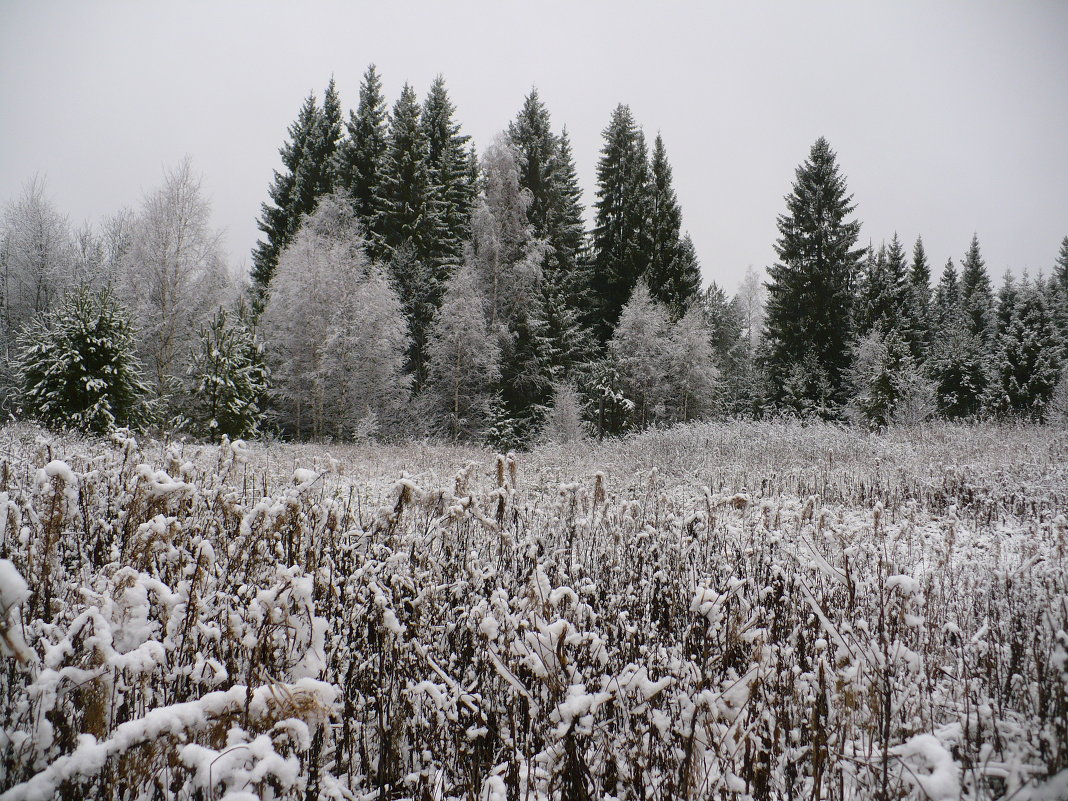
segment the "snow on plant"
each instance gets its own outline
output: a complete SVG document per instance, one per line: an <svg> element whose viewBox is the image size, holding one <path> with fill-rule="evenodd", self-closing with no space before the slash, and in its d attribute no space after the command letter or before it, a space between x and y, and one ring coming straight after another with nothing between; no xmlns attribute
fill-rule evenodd
<svg viewBox="0 0 1068 801"><path fill-rule="evenodd" d="M326 455L303 446L197 446L137 441L118 431L108 443L51 438L23 427L0 431L0 620L5 668L0 674L0 798L205 798L752 798L900 799L1046 797L1059 791L1068 772L1068 589L1064 503L1068 440L1048 429L933 426L871 434L828 426L766 423L688 426L583 448L563 443L516 455L412 445L401 450L347 444Z"/></svg>

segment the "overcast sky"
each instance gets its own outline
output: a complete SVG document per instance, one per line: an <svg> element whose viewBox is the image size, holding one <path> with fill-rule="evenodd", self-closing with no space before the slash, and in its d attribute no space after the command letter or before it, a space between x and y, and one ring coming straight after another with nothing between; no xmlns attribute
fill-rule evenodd
<svg viewBox="0 0 1068 801"><path fill-rule="evenodd" d="M568 126L588 206L593 202L601 134L616 103L628 103L651 141L658 130L664 137L684 215L706 277L734 291L748 264L761 267L774 261L775 222L798 166L818 136L828 137L856 200L864 244L898 233L909 244L922 233L936 275L948 257L961 258L976 231L995 282L1007 268L1048 273L1068 227L1068 2L662 2L319 2L0 2L0 202L12 201L35 172L46 178L50 197L75 225L138 203L185 154L192 158L234 263L246 265L258 234L255 223L289 126L309 91L320 93L333 74L346 110L357 103L360 79L369 62L378 65L391 106L405 80L422 96L437 73L443 74L460 122L481 150L513 118L529 89L536 85L557 126Z"/></svg>

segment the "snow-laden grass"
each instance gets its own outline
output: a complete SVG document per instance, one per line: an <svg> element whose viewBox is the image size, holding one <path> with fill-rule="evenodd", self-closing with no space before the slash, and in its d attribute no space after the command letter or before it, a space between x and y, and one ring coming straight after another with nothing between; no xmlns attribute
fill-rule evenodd
<svg viewBox="0 0 1068 801"><path fill-rule="evenodd" d="M1068 435L1051 429L937 426L877 435L820 425L738 423L681 427L613 442L552 446L513 456L443 445L199 445L54 437L24 426L0 430L0 798L354 798L614 799L684 798L977 799L1058 797L1068 782Z"/></svg>

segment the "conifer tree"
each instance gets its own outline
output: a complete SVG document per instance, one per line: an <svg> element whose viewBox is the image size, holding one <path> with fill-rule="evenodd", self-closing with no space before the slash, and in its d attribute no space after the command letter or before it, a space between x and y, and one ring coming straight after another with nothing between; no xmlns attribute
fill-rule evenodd
<svg viewBox="0 0 1068 801"><path fill-rule="evenodd" d="M988 360L985 347L980 337L971 331L961 300L960 283L955 266L950 258L945 267L937 288L935 298L936 332L925 367L936 386L938 406L941 413L952 420L973 417L979 413L986 382L985 370Z"/></svg>
<svg viewBox="0 0 1068 801"><path fill-rule="evenodd" d="M780 234L775 246L779 261L769 269L768 299L765 320L765 350L773 403L788 402L795 409L819 409L822 415L833 415L846 399L845 373L849 365L850 313L860 251L854 249L859 233L860 222L846 220L855 209L827 139L821 138L814 144L806 161L797 170L793 190L787 198L787 213L779 216L777 223Z"/></svg>
<svg viewBox="0 0 1068 801"><path fill-rule="evenodd" d="M931 342L932 313L931 280L931 273L921 237L917 237L913 250L912 263L909 272L909 316L914 326L913 347L913 355L921 361L925 358Z"/></svg>
<svg viewBox="0 0 1068 801"><path fill-rule="evenodd" d="M460 125L454 120L455 108L448 96L443 76L438 75L432 84L422 108L420 127L427 146L427 164L441 222L441 237L437 243L434 258L443 263L458 264L463 254L463 244L469 236L469 220L475 193L468 171L466 147L470 137L460 133Z"/></svg>
<svg viewBox="0 0 1068 801"><path fill-rule="evenodd" d="M662 137L659 133L654 141L651 162L650 204L649 230L650 234L649 262L646 271L646 279L653 297L678 312L687 300L673 297L670 287L678 264L681 236L681 211L672 182L672 172Z"/></svg>
<svg viewBox="0 0 1068 801"><path fill-rule="evenodd" d="M994 415L1020 415L1039 422L1045 419L1047 406L1050 402L1060 377L1063 361L1063 344L1045 300L1038 288L1025 279L1015 295L1004 329L997 337L994 364L987 392L987 407Z"/></svg>
<svg viewBox="0 0 1068 801"><path fill-rule="evenodd" d="M860 281L859 299L854 316L854 325L857 336L862 336L874 330L884 335L891 331L896 331L906 340L910 339L912 326L909 318L909 285L904 253L896 232L889 246L884 245L873 255L870 249Z"/></svg>
<svg viewBox="0 0 1068 801"><path fill-rule="evenodd" d="M377 239L389 260L392 275L404 308L411 336L407 357L407 370L414 377L416 388L421 387L426 375L426 331L440 303L447 273L441 260L443 233L441 206L437 199L428 159L428 145L420 121L420 109L414 90L406 84L392 111L383 177L378 190L379 212L375 227Z"/></svg>
<svg viewBox="0 0 1068 801"><path fill-rule="evenodd" d="M351 197L356 215L362 223L369 241L369 256L376 259L382 255L372 238L379 213L378 194L385 167L384 163L388 144L388 113L379 75L373 63L366 70L361 85L357 109L350 112L346 127L346 136L338 145L335 168L338 183Z"/></svg>
<svg viewBox="0 0 1068 801"><path fill-rule="evenodd" d="M319 106L314 93L309 94L301 108L297 119L288 129L289 139L280 150L284 172L275 171L273 183L268 190L271 202L261 205L261 219L256 223L266 238L259 241L253 251L252 281L255 311L262 310L267 289L275 272L280 253L292 239L304 216L313 212L321 196L333 190L337 167L334 156L341 134L341 110L334 83L332 78L325 92L323 108Z"/></svg>
<svg viewBox="0 0 1068 801"><path fill-rule="evenodd" d="M17 400L22 414L57 428L72 428L86 432L105 433L117 427L136 426L149 421L148 389L139 377L141 370L135 351L136 335L128 314L109 290L94 294L84 288L70 294L57 310L33 321L20 336L16 367L20 390Z"/></svg>
<svg viewBox="0 0 1068 801"><path fill-rule="evenodd" d="M508 138L516 151L520 185L528 191L531 199L528 214L535 236L549 239L553 227L552 222L558 202L558 141L552 132L549 112L540 98L536 89L532 89L526 98L515 120L510 123L507 130Z"/></svg>
<svg viewBox="0 0 1068 801"><path fill-rule="evenodd" d="M264 419L264 409L259 405L267 390L268 374L263 358L263 347L255 333L243 320L220 307L207 326L201 329L198 344L190 360L192 387L185 409L197 434L214 438L225 435L233 439L253 436Z"/></svg>
<svg viewBox="0 0 1068 801"><path fill-rule="evenodd" d="M531 236L545 243L542 267L544 286L543 315L556 366L569 376L576 365L589 361L591 341L583 323L583 315L589 311L588 274L583 263L585 240L581 195L575 165L565 129L558 138L552 132L549 112L534 89L527 97L515 120L509 125L508 136L516 155L519 184L530 196L527 218L531 226Z"/></svg>
<svg viewBox="0 0 1068 801"><path fill-rule="evenodd" d="M662 138L659 134L655 140L651 162L650 211L650 250L646 278L653 296L668 307L676 318L680 318L696 298L700 289L700 268L690 235L681 236L681 211L672 182L672 173Z"/></svg>
<svg viewBox="0 0 1068 801"><path fill-rule="evenodd" d="M1059 253L1056 260L1052 276L1054 281L1058 284L1065 293L1068 294L1068 235L1062 239Z"/></svg>
<svg viewBox="0 0 1068 801"><path fill-rule="evenodd" d="M931 416L936 410L936 396L934 384L923 376L912 354L910 345L900 331L891 328L885 331L875 328L860 339L856 349L856 357L850 372L853 394L850 405L855 414L863 423L872 428L881 428L897 422L919 423Z"/></svg>
<svg viewBox="0 0 1068 801"><path fill-rule="evenodd" d="M984 345L990 345L994 335L993 320L993 295L989 278L984 261L981 256L977 235L973 235L971 243L963 261L960 276L960 300L969 332L981 339Z"/></svg>
<svg viewBox="0 0 1068 801"><path fill-rule="evenodd" d="M650 261L651 243L649 227L651 214L649 166L644 136L636 123L628 106L620 104L614 111L609 124L603 133L605 141L597 169L598 184L593 247L591 287L595 296L596 310L594 329L603 343L611 336L623 306L627 301L640 277L645 274Z"/></svg>

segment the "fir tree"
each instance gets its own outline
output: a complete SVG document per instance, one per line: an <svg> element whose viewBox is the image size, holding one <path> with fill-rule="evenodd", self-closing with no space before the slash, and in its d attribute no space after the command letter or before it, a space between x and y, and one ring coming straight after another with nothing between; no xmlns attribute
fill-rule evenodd
<svg viewBox="0 0 1068 801"><path fill-rule="evenodd" d="M552 132L549 111L540 99L536 89L532 89L514 121L510 123L507 130L508 138L516 151L520 185L529 192L531 199L528 214L535 236L550 239L560 189L557 184L559 164L558 141Z"/></svg>
<svg viewBox="0 0 1068 801"><path fill-rule="evenodd" d="M1059 253L1056 260L1052 276L1053 280L1057 283L1065 294L1068 295L1068 235L1062 239Z"/></svg>
<svg viewBox="0 0 1068 801"><path fill-rule="evenodd" d="M855 414L863 423L872 428L882 428L896 422L918 423L930 417L936 409L935 388L922 374L914 358L909 344L899 331L892 329L885 331L875 328L862 338L856 348L856 356L851 372L853 395L850 405Z"/></svg>
<svg viewBox="0 0 1068 801"><path fill-rule="evenodd" d="M859 299L854 316L854 327L857 335L862 336L874 330L883 335L891 331L897 331L906 340L910 338L912 326L909 317L909 285L904 253L899 240L895 233L888 248L885 244L873 255L870 249L860 281Z"/></svg>
<svg viewBox="0 0 1068 801"><path fill-rule="evenodd" d="M420 121L420 110L414 90L406 84L392 112L383 178L379 188L379 213L375 228L378 240L388 256L392 275L403 305L411 336L407 359L407 371L414 377L417 388L421 387L426 375L426 331L440 303L447 273L442 262L443 227L440 204L437 200L428 159L428 146Z"/></svg>
<svg viewBox="0 0 1068 801"><path fill-rule="evenodd" d="M369 238L374 232L379 212L378 192L383 177L388 138L388 113L379 75L373 63L367 68L362 81L357 109L350 112L346 127L346 137L339 143L335 159L335 167L338 185L351 196L355 212ZM370 257L378 259L381 253L375 242L371 241L368 248Z"/></svg>
<svg viewBox="0 0 1068 801"><path fill-rule="evenodd" d="M670 308L676 318L681 317L700 292L700 268L690 235L681 236L681 211L672 182L672 173L662 138L659 134L654 143L651 165L650 259L646 274L646 279L655 298Z"/></svg>
<svg viewBox="0 0 1068 801"><path fill-rule="evenodd" d="M259 404L266 394L268 383L268 373L263 358L263 347L255 333L240 317L229 314L221 306L208 325L200 331L199 344L191 356L190 365L192 388L186 409L197 434L214 438L225 435L233 439L253 436L264 419L264 411Z"/></svg>
<svg viewBox="0 0 1068 801"><path fill-rule="evenodd" d="M623 306L627 301L640 277L645 274L650 261L651 243L649 227L651 214L649 166L644 136L634 120L629 107L621 104L615 110L608 126L603 133L605 142L597 168L597 193L595 226L593 234L593 269L591 287L596 296L595 332L604 343L613 332Z"/></svg>
<svg viewBox="0 0 1068 801"><path fill-rule="evenodd" d="M462 258L463 244L469 236L469 220L475 193L468 171L466 147L470 137L460 133L460 126L454 119L455 108L448 96L443 76L438 75L432 84L422 109L420 127L427 146L427 164L441 222L441 234L433 257L442 263L457 264Z"/></svg>
<svg viewBox="0 0 1068 801"><path fill-rule="evenodd" d="M569 376L575 366L589 360L591 341L583 322L583 314L589 310L588 277L583 260L585 237L581 199L576 170L566 130L558 137L552 134L550 114L534 89L527 97L515 120L509 125L508 136L516 156L519 186L529 193L530 201L526 212L532 236L545 243L542 268L545 291L543 298L543 313L551 348L558 356L553 363Z"/></svg>
<svg viewBox="0 0 1068 801"><path fill-rule="evenodd" d="M1042 293L1035 286L1025 279L1007 310L1007 319L1003 330L997 337L994 365L987 392L987 407L994 415L1018 415L1041 422L1044 418L1060 376L1063 357L1062 342Z"/></svg>
<svg viewBox="0 0 1068 801"><path fill-rule="evenodd" d="M987 346L991 343L994 333L992 316L993 312L993 295L989 278L984 261L981 256L977 235L973 235L971 243L963 261L960 276L960 301L969 332L976 336Z"/></svg>
<svg viewBox="0 0 1068 801"><path fill-rule="evenodd" d="M820 138L813 146L806 162L798 168L792 193L787 198L787 213L778 217L779 237L775 247L780 261L769 269L765 346L773 402L784 403L795 409L819 409L823 415L831 415L845 402L845 374L850 361L849 347L851 299L861 251L854 250L861 223L845 219L855 210L827 140Z"/></svg>
<svg viewBox="0 0 1068 801"><path fill-rule="evenodd" d="M280 150L284 172L275 171L273 184L269 188L270 203L263 203L258 227L267 236L254 247L252 271L254 306L257 311L261 310L281 252L293 238L303 216L313 212L321 196L332 191L337 169L335 154L341 134L341 110L332 78L325 93L323 108L319 106L313 92L307 97L295 121L288 130L289 139Z"/></svg>
<svg viewBox="0 0 1068 801"><path fill-rule="evenodd" d="M972 418L979 414L986 382L987 356L985 347L979 336L971 331L960 299L960 284L954 264L950 259L946 265L937 288L935 301L936 331L925 365L926 372L935 383L939 411L949 419Z"/></svg>
<svg viewBox="0 0 1068 801"><path fill-rule="evenodd" d="M147 388L139 377L141 370L135 354L136 335L128 315L108 289L96 294L83 289L68 295L63 305L54 312L36 319L20 336L16 367L20 390L17 400L22 414L56 428L72 428L87 432L104 433L114 428L136 426L148 421Z"/></svg>
<svg viewBox="0 0 1068 801"><path fill-rule="evenodd" d="M914 327L912 342L914 356L922 361L925 358L931 342L932 317L931 272L921 237L917 237L913 250L912 263L909 272L909 293L908 297L909 315Z"/></svg>

